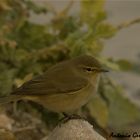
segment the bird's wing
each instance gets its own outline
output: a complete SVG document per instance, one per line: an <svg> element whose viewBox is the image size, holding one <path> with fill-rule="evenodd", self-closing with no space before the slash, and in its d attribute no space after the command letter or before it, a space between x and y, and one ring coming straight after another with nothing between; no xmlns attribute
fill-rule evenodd
<svg viewBox="0 0 140 140"><path fill-rule="evenodd" d="M32 80L25 83L12 94L32 95L43 95L50 94L48 95L58 94L62 94L66 93L71 94L87 86L88 83L87 80L78 76L74 76L66 74L60 73L58 73L58 75L53 74L49 76L43 76L45 75L39 76L37 77Z"/></svg>

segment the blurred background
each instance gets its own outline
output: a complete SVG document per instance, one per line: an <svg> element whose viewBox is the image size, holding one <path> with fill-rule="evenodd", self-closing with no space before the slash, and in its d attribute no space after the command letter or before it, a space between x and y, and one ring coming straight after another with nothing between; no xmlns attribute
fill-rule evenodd
<svg viewBox="0 0 140 140"><path fill-rule="evenodd" d="M140 34L140 0L126 0L122 1L116 0L57 0L25 0L21 1L17 0L0 0L0 72L0 95L5 96L11 93L10 92L35 76L42 73L56 63L82 54L88 54L94 56L101 61L101 63L109 69L110 73L102 76L99 87L98 94L85 106L81 110L84 116L86 116L88 121L93 125L100 134L106 137L112 132L132 133L133 131L140 132L140 60L140 42L139 38ZM22 101L17 104L17 113L14 112L14 107L9 104L1 107L0 109L1 113L0 116L1 120L5 120L4 124L0 121L0 126L8 129L7 133L15 139L21 140L27 138L30 140L40 140L48 135L50 131L55 127L62 115L50 112L46 109L32 102L24 102Z"/></svg>

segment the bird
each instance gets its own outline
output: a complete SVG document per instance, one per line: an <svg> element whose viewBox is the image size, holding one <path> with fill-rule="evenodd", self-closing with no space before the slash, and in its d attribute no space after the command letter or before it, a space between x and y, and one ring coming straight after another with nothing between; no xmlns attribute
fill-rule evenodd
<svg viewBox="0 0 140 140"><path fill-rule="evenodd" d="M97 59L90 55L82 55L63 61L56 64L50 68L44 73L26 82L22 85L13 91L10 95L3 97L0 98L0 104L4 104L12 101L25 100L30 100L39 104L43 106L49 110L53 112L62 113L60 112L65 113L72 112L79 109L87 103L97 91L97 89L101 73L104 72L108 72L106 69L102 68L101 64L100 63Z"/></svg>

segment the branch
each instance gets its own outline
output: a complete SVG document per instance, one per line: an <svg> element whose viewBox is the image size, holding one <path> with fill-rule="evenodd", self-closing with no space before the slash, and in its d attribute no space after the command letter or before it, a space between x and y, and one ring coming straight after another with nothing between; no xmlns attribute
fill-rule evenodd
<svg viewBox="0 0 140 140"><path fill-rule="evenodd" d="M134 24L140 23L140 18L138 18L133 20L132 20L128 22L121 23L121 24L117 26L117 29L120 30L124 28L128 27Z"/></svg>
<svg viewBox="0 0 140 140"><path fill-rule="evenodd" d="M53 130L47 138L41 139L44 140L67 140L65 139L72 140L107 140L104 138L93 129L93 126L86 121L84 120L71 120L66 123L59 125Z"/></svg>

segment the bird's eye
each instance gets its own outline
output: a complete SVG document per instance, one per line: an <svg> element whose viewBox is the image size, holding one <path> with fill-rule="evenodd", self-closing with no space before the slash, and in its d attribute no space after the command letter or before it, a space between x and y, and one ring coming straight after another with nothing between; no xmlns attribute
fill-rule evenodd
<svg viewBox="0 0 140 140"><path fill-rule="evenodd" d="M92 69L90 68L86 68L87 71L92 71Z"/></svg>
<svg viewBox="0 0 140 140"><path fill-rule="evenodd" d="M89 67L83 69L88 72L94 71L93 70L93 69Z"/></svg>

